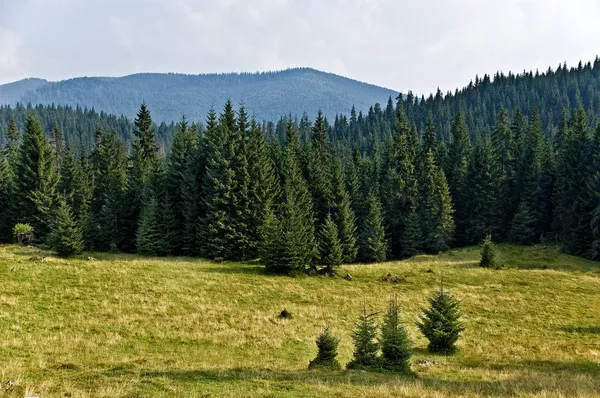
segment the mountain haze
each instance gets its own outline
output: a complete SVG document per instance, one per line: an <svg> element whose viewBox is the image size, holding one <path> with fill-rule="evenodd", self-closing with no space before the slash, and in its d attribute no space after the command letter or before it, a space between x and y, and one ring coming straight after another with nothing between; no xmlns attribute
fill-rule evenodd
<svg viewBox="0 0 600 398"><path fill-rule="evenodd" d="M397 92L340 76L307 68L297 68L276 72L215 74L196 75L148 73L136 74L120 77L82 77L56 82L50 82L40 79L28 79L0 86L0 103L13 105L17 103L76 105L134 118L141 102L145 102L152 111L153 119L157 121L171 121L180 119L183 113L190 120L203 120L211 107L219 108L228 98L236 104L243 102L249 113L261 120L275 120L286 114L302 115L303 111L312 116L320 108L327 117L331 118L340 113L347 113L354 104L357 110L365 111L376 102L384 103L390 96L397 97Z"/></svg>

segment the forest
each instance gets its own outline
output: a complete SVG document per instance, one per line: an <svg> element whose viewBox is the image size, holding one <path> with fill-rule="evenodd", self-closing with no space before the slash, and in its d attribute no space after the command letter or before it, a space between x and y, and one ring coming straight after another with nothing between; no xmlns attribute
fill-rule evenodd
<svg viewBox="0 0 600 398"><path fill-rule="evenodd" d="M291 273L313 268L329 274L342 263L373 262L410 257L422 253L439 253L455 247L477 244L489 236L495 242L507 241L527 245L541 242L559 245L564 252L594 259L600 258L600 65L599 59L570 69L565 65L547 72L486 76L460 91L417 99L410 93L389 101L385 109L375 104L366 115L352 110L349 118L339 114L331 125L320 110L315 120L287 116L275 123L254 121L242 105L236 110L229 100L218 114L212 109L204 123L190 123L184 118L170 128L172 138L153 123L149 108L143 103L133 122L91 111L57 107L1 108L2 119L8 119L0 168L0 238L4 243L14 239L14 225L28 225L33 229L28 238L67 256L85 250L135 252L151 256L184 255L223 260L260 260L270 272ZM73 120L70 135L65 134L55 118L59 111ZM79 123L81 135L95 129L88 146L72 138ZM8 115L26 112L24 124Z"/></svg>

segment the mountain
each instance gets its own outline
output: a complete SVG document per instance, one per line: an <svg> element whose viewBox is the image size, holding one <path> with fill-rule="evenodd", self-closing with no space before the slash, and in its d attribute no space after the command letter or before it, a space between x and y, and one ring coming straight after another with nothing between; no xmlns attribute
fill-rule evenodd
<svg viewBox="0 0 600 398"><path fill-rule="evenodd" d="M39 79L28 79L0 86L0 104L14 104L18 103L77 105L132 118L139 108L140 103L145 102L151 110L153 118L157 122L179 120L183 114L190 120L203 120L211 107L219 108L229 98L236 104L243 102L248 112L260 120L276 120L287 113L301 116L303 111L312 116L320 108L330 119L341 113L347 113L353 105L359 110L367 111L372 104L379 102L384 103L390 96L395 97L399 94L395 91L308 68L297 68L276 72L216 74L199 75L144 73L115 78L107 77L82 77L56 82L50 82Z"/></svg>

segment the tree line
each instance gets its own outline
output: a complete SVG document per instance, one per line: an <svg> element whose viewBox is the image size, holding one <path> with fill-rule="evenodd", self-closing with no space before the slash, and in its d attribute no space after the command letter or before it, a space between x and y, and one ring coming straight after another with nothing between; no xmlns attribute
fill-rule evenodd
<svg viewBox="0 0 600 398"><path fill-rule="evenodd" d="M557 131L550 139L543 127L541 112L534 106L526 116L519 110L500 109L489 131L473 136L461 111L454 116L448 141L440 137L431 114L421 130L407 114L411 99L399 97L393 108L394 132L388 139L374 139L370 149L335 137L327 119L319 112L314 122L286 118L283 138L269 140L269 127L250 118L243 106L236 111L229 101L219 114L212 110L204 125L191 125L183 118L177 125L168 154L157 144L156 129L146 105L142 105L133 124L132 142L129 147L118 133L97 129L91 150L76 152L56 126L48 136L35 111L31 109L21 132L14 120L10 123L0 163L0 240L9 242L14 224L31 224L37 241L55 246L71 242L75 252L82 250L137 252L148 255L186 255L229 260L260 259L270 271L286 273L315 267L328 274L342 263L381 261L443 251L451 247L476 244L490 234L494 240L526 244L549 242L558 243L569 253L598 259L600 247L600 127L592 129L583 105L562 113Z"/></svg>

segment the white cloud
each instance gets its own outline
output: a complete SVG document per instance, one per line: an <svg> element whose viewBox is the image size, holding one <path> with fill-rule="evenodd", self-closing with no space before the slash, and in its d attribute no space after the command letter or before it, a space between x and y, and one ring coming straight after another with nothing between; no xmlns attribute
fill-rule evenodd
<svg viewBox="0 0 600 398"><path fill-rule="evenodd" d="M14 32L5 28L0 25L0 76L4 79L9 79L18 76L17 79L23 76L22 64L19 57L19 48L23 42L18 35Z"/></svg>
<svg viewBox="0 0 600 398"><path fill-rule="evenodd" d="M83 75L121 75L141 71L153 71L194 73L271 70L295 66L309 66L403 91L428 94L439 86L444 91L466 85L475 75L492 74L498 70L546 69L563 61L573 64L580 59L592 60L598 51L596 40L600 35L600 2L593 0L444 0L415 1L411 0L218 0L61 0L60 7L52 6L56 2L23 0L12 4L0 23L21 41L21 47L12 36L10 50L0 49L0 66L28 63L31 75L55 79Z"/></svg>

